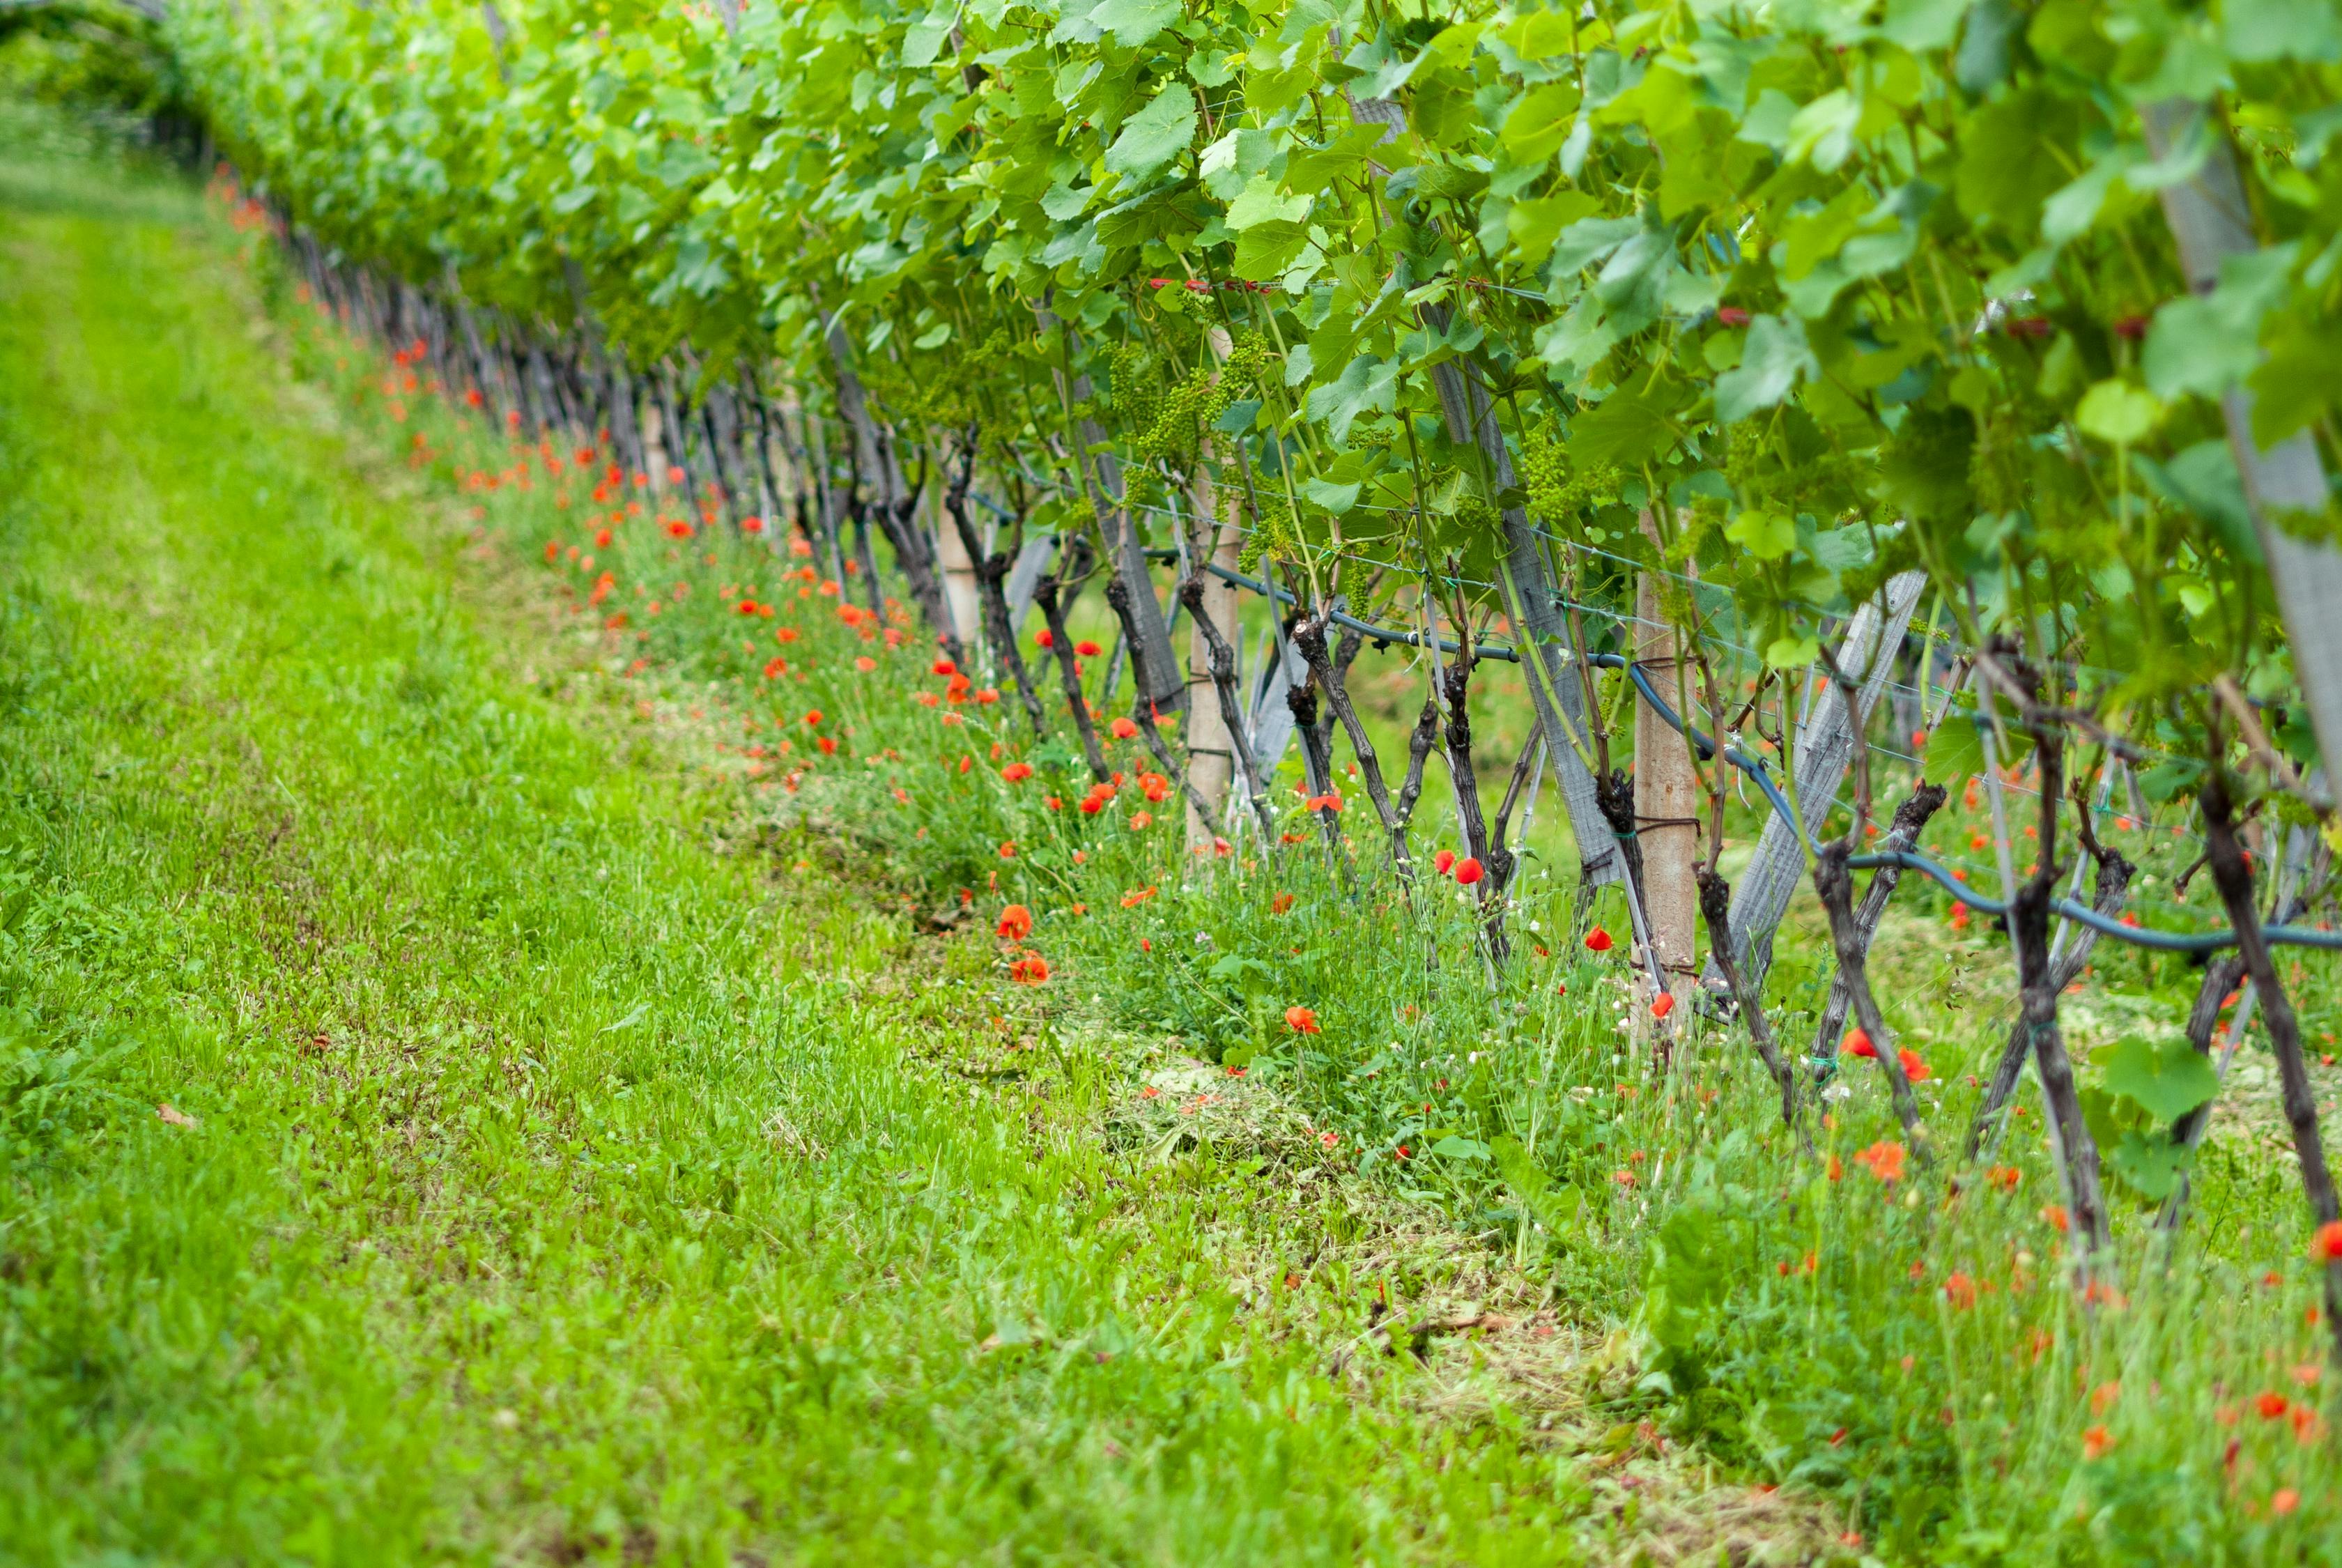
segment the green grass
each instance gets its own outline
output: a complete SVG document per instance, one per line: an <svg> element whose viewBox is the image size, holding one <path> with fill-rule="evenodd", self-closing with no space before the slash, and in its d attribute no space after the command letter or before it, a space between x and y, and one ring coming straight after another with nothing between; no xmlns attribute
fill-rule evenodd
<svg viewBox="0 0 2342 1568"><path fill-rule="evenodd" d="M1552 1561L1602 1535L1579 1471L1502 1402L1436 1415L1405 1369L1329 1384L1326 1354L1365 1329L1372 1291L1310 1237L1366 1225L1340 1200L1271 1196L1209 1158L1143 1166L1097 1136L1109 1062L1062 1041L1015 1076L976 1081L928 1062L980 1028L981 948L911 950L902 920L845 881L772 879L766 857L710 842L726 808L605 711L578 712L519 671L563 654L463 568L464 530L287 376L224 233L173 178L129 165L47 163L0 186L42 195L0 218L0 1558L20 1562Z"/></svg>
<svg viewBox="0 0 2342 1568"><path fill-rule="evenodd" d="M2005 1144L2014 1191L1951 1162L1883 1183L1852 1156L1897 1131L1877 1076L1849 1064L1810 1157L1782 1138L1742 1035L1693 1021L1669 1078L1649 1072L1621 963L1576 946L1566 878L1530 877L1514 963L1492 975L1453 887L1404 900L1355 813L1356 885L1314 847L1198 869L1134 789L1094 817L1064 737L1035 745L1006 706L935 707L916 632L860 635L760 543L660 530L658 500L599 542L575 474L502 442L302 307L271 250L165 176L103 165L51 135L0 166L0 1556L64 1560L1511 1561L1814 1555L2002 1563L2342 1561L2335 1396L2298 1195L2259 1047L2242 1056L2197 1170L2197 1218L2169 1249L2122 1200L2113 1300L2066 1292L2037 1120ZM1890 1017L1936 1070L1921 1098L1938 1145L1956 1142L2007 1024L2007 942L1912 888L1887 923L1873 967ZM2183 963L2107 949L2065 1015L2092 1086L2107 1045L2168 1032L2196 982ZM1827 970L1805 903L1784 933L1770 1002L1800 1045ZM2207 916L2168 891L2188 849L2159 828L2122 840L2148 866L2157 923ZM2331 1050L2331 965L2286 960L2313 1038ZM1387 1354L1390 1322L1435 1329L1477 1304L1513 1317ZM1931 837L1955 850L1981 816L1957 799ZM1006 984L1008 960L1029 949L1052 966L1045 986ZM1012 900L1037 917L1023 943L988 940Z"/></svg>

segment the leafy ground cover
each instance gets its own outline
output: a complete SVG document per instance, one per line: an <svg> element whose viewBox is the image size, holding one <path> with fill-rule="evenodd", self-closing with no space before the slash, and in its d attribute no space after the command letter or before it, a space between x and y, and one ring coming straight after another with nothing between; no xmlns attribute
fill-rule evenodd
<svg viewBox="0 0 2342 1568"><path fill-rule="evenodd" d="M0 176L0 1541L15 1561L1536 1561L1733 1546L1804 1554L1841 1528L1835 1513L1759 1491L1666 1436L1625 1357L1474 1232L1360 1176L1295 1100L1132 1035L1048 1017L1049 987L1001 990L990 932L933 942L865 839L780 821L735 779L697 767L722 692L687 668L635 672L520 577L511 544L397 460L377 398L358 427L285 364L295 347L330 375L334 343L270 325L227 230L176 179L24 136ZM1208 1101L1206 1143L1146 1119L1174 1092Z"/></svg>

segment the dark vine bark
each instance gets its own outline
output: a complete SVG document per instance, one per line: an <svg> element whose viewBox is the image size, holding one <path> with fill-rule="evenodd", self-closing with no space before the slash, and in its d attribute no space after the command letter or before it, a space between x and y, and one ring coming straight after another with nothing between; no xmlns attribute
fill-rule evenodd
<svg viewBox="0 0 2342 1568"><path fill-rule="evenodd" d="M1042 611L1051 637L1051 650L1059 673L1060 682L1094 781L1104 782L1111 776L1084 693L1074 645L1066 626L1063 590L1082 580L1090 569L1090 552L1086 539L1076 539L1062 551L1057 572L1043 578L1036 589L1035 600Z"/></svg>
<svg viewBox="0 0 2342 1568"><path fill-rule="evenodd" d="M1966 1157L1974 1161L1987 1143L2015 1091L2030 1040L2022 1019L2012 1029L1973 1119ZM2119 912L2137 868L2122 855L2098 843L2086 829L2084 841L2097 861L2093 907L2097 913L2111 918ZM2086 969L2099 933L2087 926L2081 926L2072 948L2058 960L2047 980L2060 995Z"/></svg>
<svg viewBox="0 0 2342 1568"><path fill-rule="evenodd" d="M1220 819L1174 758L1162 733L1155 707L1139 683L1132 715L1141 736L1162 772L1175 782L1203 821L1218 837L1224 837ZM1108 576L1106 589L1106 600L1123 628L1126 646L1134 634L1136 614L1126 579L1118 571Z"/></svg>
<svg viewBox="0 0 2342 1568"><path fill-rule="evenodd" d="M1912 1086L1867 980L1866 949L1854 916L1849 845L1839 839L1821 847L1812 874L1815 889L1829 919L1835 953L1857 1020L1873 1043L1879 1064L1887 1075L1897 1115L1914 1153L1925 1163L1933 1158Z"/></svg>
<svg viewBox="0 0 2342 1568"><path fill-rule="evenodd" d="M2082 1114L2071 1062L2063 1042L2057 1014L2062 987L2048 960L2048 929L2057 875L2056 836L2063 783L2063 739L2057 728L2046 719L2030 722L2040 769L2039 858L2032 877L2017 890L2011 907L2011 927L2018 955L2021 1025L2028 1033L2047 1110L2056 1119L2065 1151L2065 1176L2069 1220L2078 1238L2083 1257L2078 1272L2087 1278L2090 1260L2108 1244L2109 1228L2102 1191L2097 1148Z"/></svg>
<svg viewBox="0 0 2342 1568"><path fill-rule="evenodd" d="M1947 797L1944 787L1924 783L1896 807L1890 829L1878 849L1890 852L1915 848L1921 830ZM1835 976L1817 1028L1811 1058L1817 1078L1834 1070L1836 1054L1851 999L1842 977ZM1891 864L1876 869L1855 916L1857 936L1867 954L1899 879L1901 868ZM1720 970L1725 965L1721 952L1714 955Z"/></svg>
<svg viewBox="0 0 2342 1568"><path fill-rule="evenodd" d="M1243 786L1267 853L1275 854L1277 838L1257 757L1252 746L1236 682L1236 658L1233 648L1205 609L1201 569L1190 573L1179 585L1178 598L1193 618L1196 629L1205 639L1208 652L1208 668L1220 712L1237 761L1239 783ZM1136 630L1126 622L1126 635ZM1109 596L1120 582L1109 586ZM1191 799L1199 793L1190 789Z"/></svg>
<svg viewBox="0 0 2342 1568"><path fill-rule="evenodd" d="M1478 791L1467 701L1470 679L1477 659L1467 638L1437 674L1446 711L1441 736L1456 796L1466 854L1481 862L1484 874L1476 892L1491 959L1501 964L1510 950L1504 926L1502 893L1491 870L1491 853L1486 820Z"/></svg>
<svg viewBox="0 0 2342 1568"><path fill-rule="evenodd" d="M1642 859L1637 830L1633 778L1625 769L1595 775L1596 802L1617 845L1618 851L1636 900L1640 900L1644 885ZM1591 883L1585 883L1581 890L1590 890ZM1586 856L1581 846L1581 859Z"/></svg>
<svg viewBox="0 0 2342 1568"><path fill-rule="evenodd" d="M1404 855L1405 840L1414 808L1421 795L1427 759L1438 744L1439 711L1436 700L1427 696L1409 739L1409 764L1395 808L1397 822L1398 849Z"/></svg>
<svg viewBox="0 0 2342 1568"><path fill-rule="evenodd" d="M968 511L968 499L977 450L976 433L972 428L964 441L958 470L951 476L945 495L945 508L976 573L986 637L1000 664L1008 671L1036 738L1046 736L1044 709L1016 641L1004 585L1013 561L1013 554L1006 550L986 553Z"/></svg>
<svg viewBox="0 0 2342 1568"><path fill-rule="evenodd" d="M1394 864L1403 880L1412 881L1413 867L1408 851L1406 817L1393 800L1382 772L1378 755L1346 691L1346 661L1337 664L1327 648L1326 631L1330 618L1329 608L1321 606L1315 614L1304 617L1295 627L1294 641L1350 743L1358 769L1362 786L1392 847ZM1356 638L1346 636L1342 646L1355 649Z"/></svg>
<svg viewBox="0 0 2342 1568"><path fill-rule="evenodd" d="M1708 931L1712 953L1724 977L1765 1068L1779 1086L1783 1123L1793 1129L1800 1129L1799 1102L1796 1073L1791 1064L1781 1055L1761 1000L1734 953L1730 935L1730 883L1713 867L1704 863L1696 869L1701 914Z"/></svg>
<svg viewBox="0 0 2342 1568"><path fill-rule="evenodd" d="M1320 723L1320 704L1315 678L1288 686L1285 699L1302 749L1306 784L1311 795L1321 798L1333 791L1330 734ZM1346 869L1346 862L1341 859L1342 846L1339 811L1329 806L1321 806L1311 814L1316 819L1328 852Z"/></svg>
<svg viewBox="0 0 2342 1568"><path fill-rule="evenodd" d="M2217 764L2199 792L2212 877L2237 940L2239 956L2259 995L2265 1028L2278 1065L2284 1111L2292 1135L2306 1197L2315 1222L2322 1226L2342 1220L2342 1209L2323 1149L2314 1088L2307 1073L2297 1014L2278 976L2255 907L2250 869L2237 835L2229 782ZM2331 1338L2328 1355L2342 1367L2342 1257L2327 1260L2324 1268L2324 1310Z"/></svg>

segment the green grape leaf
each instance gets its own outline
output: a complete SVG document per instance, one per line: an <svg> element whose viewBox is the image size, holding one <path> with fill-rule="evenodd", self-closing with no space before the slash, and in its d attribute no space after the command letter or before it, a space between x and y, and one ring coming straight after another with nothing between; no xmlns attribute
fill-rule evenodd
<svg viewBox="0 0 2342 1568"><path fill-rule="evenodd" d="M2226 259L2221 266L2218 284L2210 295L2173 299L2156 312L2141 355L2140 368L2150 389L2167 400L2189 392L2216 397L2260 363L2258 338L2262 317L2283 299L2297 246L2290 243Z"/></svg>
<svg viewBox="0 0 2342 1568"><path fill-rule="evenodd" d="M2192 1151L2160 1133L2129 1130L2107 1148L2107 1162L2124 1183L2150 1203L2162 1201L2178 1190L2182 1173L2191 1161Z"/></svg>
<svg viewBox="0 0 2342 1568"><path fill-rule="evenodd" d="M1566 190L1550 196L1515 200L1506 213L1506 229L1515 252L1526 265L1534 267L1541 265L1551 252L1561 229L1598 209L1594 197L1575 190Z"/></svg>
<svg viewBox="0 0 2342 1568"><path fill-rule="evenodd" d="M2061 95L2038 86L2025 88L1980 106L1964 124L1954 190L1957 205L1972 218L1990 221L2022 237L2037 231L2041 206L2067 182L2062 164L2049 151L2070 141L2078 132L2079 112Z"/></svg>
<svg viewBox="0 0 2342 1568"><path fill-rule="evenodd" d="M1808 634L1786 634L1770 641L1765 649L1763 657L1767 666L1776 669L1791 670L1807 668L1819 658L1819 638Z"/></svg>
<svg viewBox="0 0 2342 1568"><path fill-rule="evenodd" d="M1119 135L1104 157L1106 168L1134 181L1146 180L1187 147L1195 134L1198 117L1193 94L1184 83L1174 81L1166 85L1145 106L1125 122Z"/></svg>
<svg viewBox="0 0 2342 1568"><path fill-rule="evenodd" d="M1744 510L1724 531L1726 538L1741 547L1751 557L1766 563L1782 558L1797 547L1796 521L1787 514L1776 511Z"/></svg>
<svg viewBox="0 0 2342 1568"><path fill-rule="evenodd" d="M1557 151L1571 131L1582 95L1573 81L1548 83L1529 90L1506 116L1499 137L1514 163L1526 166L1541 164Z"/></svg>
<svg viewBox="0 0 2342 1568"><path fill-rule="evenodd" d="M2342 22L2327 0L2227 0L2221 9L2223 40L2231 57L2243 61L2264 62L2290 58L2306 62L2330 63L2342 58Z"/></svg>
<svg viewBox="0 0 2342 1568"><path fill-rule="evenodd" d="M2164 403L2152 393L2116 377L2094 385L2075 410L2075 424L2086 434L2115 446L2135 446L2153 433L2164 416Z"/></svg>
<svg viewBox="0 0 2342 1568"><path fill-rule="evenodd" d="M2100 1082L2109 1091L2130 1100L2161 1122L2169 1123L2214 1098L2220 1084L2210 1060L2182 1040L2170 1040L2159 1045L2133 1035L2117 1041L2107 1056Z"/></svg>
<svg viewBox="0 0 2342 1568"><path fill-rule="evenodd" d="M2195 443L2163 463L2141 454L2132 457L2147 485L2165 500L2184 508L2209 525L2230 553L2257 568L2266 564L2233 453L2226 441L2216 437Z"/></svg>
<svg viewBox="0 0 2342 1568"><path fill-rule="evenodd" d="M1965 715L1948 715L1928 738L1922 761L1922 778L1926 782L1947 787L1963 777L1982 772L1985 765L1981 736L1974 721Z"/></svg>
<svg viewBox="0 0 2342 1568"><path fill-rule="evenodd" d="M1310 196L1282 195L1266 176L1256 176L1227 207L1224 221L1231 231L1241 233L1264 223L1276 221L1296 225L1306 219L1313 205Z"/></svg>
<svg viewBox="0 0 2342 1568"><path fill-rule="evenodd" d="M1300 223L1283 220L1267 220L1255 224L1239 236L1232 267L1236 276L1246 280L1264 281L1281 276L1296 261L1308 243L1308 229Z"/></svg>
<svg viewBox="0 0 2342 1568"><path fill-rule="evenodd" d="M1089 13L1089 22L1102 32L1110 35L1124 47L1135 48L1145 44L1180 18L1183 10L1177 0L1104 0Z"/></svg>
<svg viewBox="0 0 2342 1568"><path fill-rule="evenodd" d="M1569 448L1573 461L1583 468L1606 464L1629 471L1671 447L1677 437L1667 407L1636 389L1618 392L1602 403L1577 415L1571 422Z"/></svg>
<svg viewBox="0 0 2342 1568"><path fill-rule="evenodd" d="M901 48L900 62L907 69L930 65L937 57L954 25L954 19L947 15L940 18L932 16L914 25L906 30Z"/></svg>
<svg viewBox="0 0 2342 1568"><path fill-rule="evenodd" d="M1396 387L1399 367L1396 361L1383 362L1368 353L1348 360L1336 380L1313 387L1306 401L1305 410L1310 418L1326 421L1331 438L1337 444L1346 440L1355 419L1369 411L1390 412L1396 408Z"/></svg>
<svg viewBox="0 0 2342 1568"><path fill-rule="evenodd" d="M1361 483L1336 483L1318 477L1304 480L1299 488L1301 493L1328 513L1337 516L1346 514L1355 507L1363 487Z"/></svg>
<svg viewBox="0 0 2342 1568"><path fill-rule="evenodd" d="M1738 367L1719 375L1714 387L1717 419L1731 424L1780 403L1802 379L1817 377L1820 372L1802 324L1791 318L1760 314L1750 320Z"/></svg>

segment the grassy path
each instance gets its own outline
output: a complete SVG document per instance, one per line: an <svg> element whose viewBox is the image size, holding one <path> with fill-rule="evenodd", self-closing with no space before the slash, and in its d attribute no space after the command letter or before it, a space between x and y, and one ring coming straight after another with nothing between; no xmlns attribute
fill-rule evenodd
<svg viewBox="0 0 2342 1568"><path fill-rule="evenodd" d="M188 193L150 176L17 165L0 180L0 1557L35 1562L1555 1561L1601 1548L1613 1510L1589 1511L1586 1463L1538 1442L1511 1405L1435 1419L1396 1372L1343 1392L1323 1376L1328 1345L1365 1326L1363 1281L1259 1293L1249 1280L1305 1221L1226 1178L1136 1181L1090 1137L1096 1072L1067 1058L1006 1092L905 1065L954 1015L896 985L901 929L841 889L783 890L751 856L710 851L705 806L652 749L545 697L513 672L525 620L462 585L461 542L282 370L227 249Z"/></svg>

